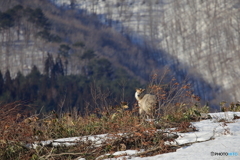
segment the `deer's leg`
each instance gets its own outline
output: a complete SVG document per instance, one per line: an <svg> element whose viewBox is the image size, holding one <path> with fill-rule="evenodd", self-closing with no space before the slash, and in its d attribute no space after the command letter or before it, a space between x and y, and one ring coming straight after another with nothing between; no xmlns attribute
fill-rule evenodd
<svg viewBox="0 0 240 160"><path fill-rule="evenodd" d="M143 114L143 110L140 106L139 110L139 114L142 115Z"/></svg>

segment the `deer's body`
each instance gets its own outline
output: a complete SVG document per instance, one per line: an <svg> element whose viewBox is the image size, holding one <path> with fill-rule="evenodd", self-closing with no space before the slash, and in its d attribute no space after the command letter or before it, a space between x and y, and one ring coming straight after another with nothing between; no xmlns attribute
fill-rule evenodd
<svg viewBox="0 0 240 160"><path fill-rule="evenodd" d="M139 110L139 114L142 115L145 113L150 116L153 116L155 111L155 109L157 102L157 97L155 95L147 94L144 93L145 89L136 89L135 96L135 97L138 102Z"/></svg>

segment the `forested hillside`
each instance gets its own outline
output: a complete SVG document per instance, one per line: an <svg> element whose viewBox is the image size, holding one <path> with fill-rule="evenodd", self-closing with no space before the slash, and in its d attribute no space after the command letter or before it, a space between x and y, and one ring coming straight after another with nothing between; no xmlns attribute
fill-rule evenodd
<svg viewBox="0 0 240 160"><path fill-rule="evenodd" d="M43 64L47 56L47 53L53 54L54 58L61 54L61 58L67 66L66 70L67 74L71 74L84 73L84 67L91 57L85 55L94 53L97 58L107 58L117 67L123 67L130 73L134 70L142 70L137 74L133 74L135 76L148 78L149 74L152 70L154 63L150 63L146 60L150 60L147 54L143 54L146 51L132 44L128 39L112 29L101 24L95 16L84 15L79 13L77 10L71 10L62 8L58 8L48 1L47 0L41 1L38 0L33 2L31 1L25 0L19 5L18 1L1 1L1 11L2 15L6 20L2 19L1 26L1 65L2 72L6 72L7 68L11 68L11 75L16 76L16 74L19 70L25 74L30 72L31 68L36 65L42 73L43 69Z"/></svg>
<svg viewBox="0 0 240 160"><path fill-rule="evenodd" d="M120 32L128 35L132 41L142 46L146 45L152 52L151 56L158 61L158 64L163 64L172 68L172 73L180 80L187 75L193 85L196 92L204 99L208 101L214 99L215 103L219 103L219 101L225 100L229 102L234 101L238 101L240 96L239 83L236 79L239 77L239 36L239 0L234 0L230 1L222 0L212 1L214 0L198 0L194 1L184 0L113 0L91 0L87 1L81 0L51 0L59 6L72 6L83 10L83 13L89 15L93 14L98 16L99 20L103 23L113 27ZM163 50L166 54L162 54Z"/></svg>
<svg viewBox="0 0 240 160"><path fill-rule="evenodd" d="M61 74L65 77L69 75L81 76L93 82L93 74L102 75L107 67L112 73L106 75L112 80L122 76L123 72L128 79L140 81L141 85L137 83L128 88L142 86L147 82L153 73L157 73L162 76L164 68L169 68L169 74L171 78L174 77L180 82L187 80L187 83L191 83L195 94L200 96L203 103L217 104L224 99L229 102L237 100L238 94L237 81L234 80L238 73L235 67L228 67L232 56L237 56L238 48L229 46L236 46L237 42L233 35L233 29L229 30L219 21L210 25L209 21L209 17L217 17L225 22L228 17L233 17L232 25L236 27L236 14L237 2L227 3L221 1L214 3L197 1L195 5L193 2L183 1L180 3L173 1L166 2L162 0L156 1L107 1L83 1L55 0L51 1L47 0L23 0L19 1L15 0L0 1L0 14L1 18L0 27L0 41L1 45L0 50L0 68L5 82L5 76L8 70L12 79L16 78L20 73L25 76L32 72L35 65L41 76L45 75L51 78L51 69L47 70L46 61L49 57L52 57L52 65L61 61L62 69ZM215 14L228 8L234 8L225 14ZM224 34L215 33L217 25ZM211 12L207 6L211 7L215 6L215 12ZM229 66L236 66L237 62L237 57L232 64L234 64ZM214 35L219 40L218 42L213 40ZM106 65L101 69L95 66L102 66L102 64ZM108 82L102 79L101 85ZM184 19L187 14L190 18ZM169 76L165 79L169 80Z"/></svg>
<svg viewBox="0 0 240 160"><path fill-rule="evenodd" d="M89 108L103 107L109 105L119 105L122 100L132 104L134 101L133 92L135 87L139 87L141 83L145 82L153 72L155 64L150 59L144 52L144 50L132 44L127 38L116 32L111 28L105 26L99 23L95 16L88 16L77 13L78 11L60 8L56 8L53 4L46 0L42 1L31 1L25 0L20 3L17 1L1 1L0 8L0 41L1 45L0 49L1 87L0 101L4 103L19 100L23 100L28 103L33 104L36 109L53 110L70 110L75 107L78 110L88 107Z"/></svg>

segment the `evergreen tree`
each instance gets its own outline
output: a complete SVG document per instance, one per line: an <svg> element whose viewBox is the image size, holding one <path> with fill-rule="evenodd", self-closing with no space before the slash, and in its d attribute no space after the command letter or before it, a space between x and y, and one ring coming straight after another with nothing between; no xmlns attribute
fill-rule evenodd
<svg viewBox="0 0 240 160"><path fill-rule="evenodd" d="M12 80L10 75L10 71L8 69L5 73L4 80L5 78L5 83L4 87L5 85L5 90L7 91L11 91L13 86Z"/></svg>
<svg viewBox="0 0 240 160"><path fill-rule="evenodd" d="M58 50L58 53L64 57L68 57L69 56L69 52L71 48L67 45L65 44L61 44Z"/></svg>
<svg viewBox="0 0 240 160"><path fill-rule="evenodd" d="M40 81L41 83L41 74L37 67L34 65L30 73L27 77L29 85L30 89L29 87L30 95L30 100L36 100L38 96L39 86Z"/></svg>
<svg viewBox="0 0 240 160"><path fill-rule="evenodd" d="M9 14L11 16L14 23L19 23L21 18L23 14L23 6L21 5L17 5L12 8L6 11L5 13Z"/></svg>
<svg viewBox="0 0 240 160"><path fill-rule="evenodd" d="M22 99L22 84L24 81L25 80L23 74L20 72L18 72L16 77L13 81L14 88L17 90L15 90L17 98L18 99Z"/></svg>
<svg viewBox="0 0 240 160"><path fill-rule="evenodd" d="M96 55L93 50L88 50L86 51L85 51L81 57L83 59L87 59L88 61L94 58Z"/></svg>
<svg viewBox="0 0 240 160"><path fill-rule="evenodd" d="M31 77L31 79L35 80L39 80L37 79L39 78L41 74L37 67L34 65L29 75L27 76Z"/></svg>
<svg viewBox="0 0 240 160"><path fill-rule="evenodd" d="M0 96L3 92L4 82L3 76L1 70L0 72Z"/></svg>
<svg viewBox="0 0 240 160"><path fill-rule="evenodd" d="M4 91L6 94L6 101L10 101L14 99L16 96L15 90L12 79L11 80L10 72L8 69L5 73L4 80L5 78L4 87Z"/></svg>
<svg viewBox="0 0 240 160"><path fill-rule="evenodd" d="M48 42L52 42L59 43L63 40L57 35L52 34L48 31L50 30L43 29L45 30L39 31L36 35L36 36L41 38Z"/></svg>
<svg viewBox="0 0 240 160"><path fill-rule="evenodd" d="M20 35L21 21L23 14L23 6L21 5L18 5L14 6L11 10L7 11L11 14L14 21L14 25L16 28L18 39L19 41L20 39Z"/></svg>
<svg viewBox="0 0 240 160"><path fill-rule="evenodd" d="M53 58L51 54L48 53L47 56L48 56L46 60L45 59L44 70L45 74L49 77L50 77L54 64Z"/></svg>
<svg viewBox="0 0 240 160"><path fill-rule="evenodd" d="M9 29L11 27L13 27L14 23L12 16L8 13L0 13L0 30Z"/></svg>
<svg viewBox="0 0 240 160"><path fill-rule="evenodd" d="M62 61L59 55L58 56L56 59L56 63L54 65L53 69L56 75L59 76L57 75L62 75L63 77L64 73L64 68L62 62Z"/></svg>
<svg viewBox="0 0 240 160"><path fill-rule="evenodd" d="M90 74L91 74L93 78L99 79L103 78L107 78L111 79L113 74L113 70L111 62L108 60L103 58L101 59L95 60L90 63L89 66L90 70Z"/></svg>
<svg viewBox="0 0 240 160"><path fill-rule="evenodd" d="M45 30L49 30L50 28L50 24L48 20L45 16L40 8L37 8L34 10L30 8L27 8L26 7L25 12L28 17L28 21L34 24L38 27L45 29Z"/></svg>

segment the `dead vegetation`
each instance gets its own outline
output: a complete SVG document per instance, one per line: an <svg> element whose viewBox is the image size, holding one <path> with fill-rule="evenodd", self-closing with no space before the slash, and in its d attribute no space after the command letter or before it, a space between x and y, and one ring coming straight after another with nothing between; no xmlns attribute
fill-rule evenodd
<svg viewBox="0 0 240 160"><path fill-rule="evenodd" d="M54 112L44 115L33 115L29 113L22 113L22 108L29 107L22 102L16 102L8 104L1 105L0 115L1 119L0 126L0 159L73 159L79 157L83 157L87 159L94 159L109 152L111 157L115 157L110 153L132 149L137 150L144 149L144 151L135 156L148 156L175 151L178 147L174 146L165 145L165 141L173 141L178 137L177 135L171 136L171 132L167 132L157 129L157 125L153 122L140 123L140 119L137 115L137 108L130 110L121 109L121 106L109 107L107 111L102 111L100 116L99 114L88 114L84 116L73 116L75 113L65 113L61 115ZM47 140L65 137L72 137L76 136L81 137L102 134L107 134L111 135L112 138L103 141L100 145L96 145L92 140L83 140L77 141L75 145L70 147L62 146L54 147L51 143L45 146L38 145L38 146L34 148L28 145L39 142L43 140ZM181 123L181 124L165 121L166 125L168 122L168 127L175 127L179 125L176 131L180 132L195 131L189 122Z"/></svg>
<svg viewBox="0 0 240 160"><path fill-rule="evenodd" d="M174 142L178 136L175 132L194 132L198 130L189 122L195 121L200 119L200 112L207 111L207 107L201 108L191 95L188 86L182 86L173 81L169 85L163 86L157 81L150 86L151 92L157 96L161 106L157 109L155 121L142 119L138 114L138 106L128 106L127 102L122 102L118 105L112 106L110 105L102 106L102 109L90 110L86 109L85 115L78 114L76 110L66 113L59 113L55 112L34 114L31 112L31 107L22 102L16 102L8 104L2 104L0 107L0 118L1 116L0 131L1 135L0 140L0 159L54 159L62 160L83 157L87 159L106 158L116 157L112 153L131 149L141 151L135 156L151 156L164 153L172 152L182 146L176 145L168 145L164 142ZM63 138L67 137L79 137L79 140L73 141L71 146L58 145L60 146L53 145L54 139ZM101 143L97 143L88 137L95 137L104 133L104 138L100 138ZM48 140L53 140L47 144L39 143ZM169 128L175 128L170 131Z"/></svg>

